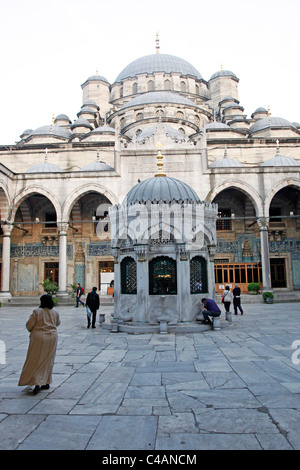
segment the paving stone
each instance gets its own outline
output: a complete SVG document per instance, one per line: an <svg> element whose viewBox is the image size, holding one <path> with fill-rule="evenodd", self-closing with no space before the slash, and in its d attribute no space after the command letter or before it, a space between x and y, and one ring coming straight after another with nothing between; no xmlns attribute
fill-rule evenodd
<svg viewBox="0 0 300 470"><path fill-rule="evenodd" d="M52 383L50 389L33 396L28 387L22 388L17 385L28 347L28 334L24 326L33 308L27 312L21 307L1 307L0 312L1 325L0 340L7 342L6 364L0 364L0 449L122 449L147 450L254 449L279 450L300 449L300 364L292 363L292 342L299 338L300 313L299 304L289 304L289 323L282 317L282 306L275 304L271 306L248 304L243 316L234 317L231 325L217 332L210 330L201 333L129 335L125 333L112 333L99 327L94 330L87 330L85 317L74 316L74 308L58 307L62 321L58 331L59 339Z"/></svg>
<svg viewBox="0 0 300 470"><path fill-rule="evenodd" d="M136 449L143 450L149 450L154 449L158 418L154 416L104 416L96 430L87 448L91 450L115 450L119 449L126 450L132 450Z"/></svg>

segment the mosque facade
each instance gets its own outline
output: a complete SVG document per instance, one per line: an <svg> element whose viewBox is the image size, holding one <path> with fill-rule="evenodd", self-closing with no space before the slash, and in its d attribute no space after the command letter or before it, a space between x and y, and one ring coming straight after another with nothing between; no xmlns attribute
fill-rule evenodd
<svg viewBox="0 0 300 470"><path fill-rule="evenodd" d="M114 277L115 265L118 261L111 242L111 228L107 215L110 207L120 204L133 187L153 176L156 170L157 142L161 145L166 175L187 184L200 200L217 205L216 240L210 248L210 260L213 264L215 292L220 293L226 285L239 284L246 293L248 283L259 282L263 290L300 291L300 124L281 117L273 117L266 107L254 107L252 115L247 116L239 99L239 80L236 74L228 70L219 70L208 79L203 77L195 67L183 59L160 52L158 44L156 53L139 58L123 69L112 83L99 74L91 76L82 84L82 104L74 122L65 114L56 115L52 122L35 129L26 128L15 145L0 146L1 269L1 297L39 295L43 290L41 284L48 277L59 284L58 295L65 296L73 284L79 282L87 291L95 285L106 294ZM201 284L207 283L207 274L203 268Z"/></svg>

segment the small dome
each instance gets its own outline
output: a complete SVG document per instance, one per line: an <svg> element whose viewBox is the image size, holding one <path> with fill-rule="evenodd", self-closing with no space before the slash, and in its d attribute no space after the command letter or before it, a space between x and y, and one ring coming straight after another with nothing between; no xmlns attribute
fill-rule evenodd
<svg viewBox="0 0 300 470"><path fill-rule="evenodd" d="M22 138L23 138L31 134L33 131L32 129L28 129L24 130L20 136Z"/></svg>
<svg viewBox="0 0 300 470"><path fill-rule="evenodd" d="M127 204L142 203L149 201L154 203L159 202L171 203L173 201L183 201L187 200L190 202L201 202L195 191L187 184L172 177L160 176L158 177L153 177L143 181L132 188L127 195Z"/></svg>
<svg viewBox="0 0 300 470"><path fill-rule="evenodd" d="M131 107L145 105L157 103L164 103L181 104L186 106L199 107L195 103L179 94L166 91L162 92L148 92L134 98L127 103L121 108L122 110Z"/></svg>
<svg viewBox="0 0 300 470"><path fill-rule="evenodd" d="M81 114L86 113L95 115L96 114L96 110L89 106L83 106L82 105L81 110L77 115L77 116Z"/></svg>
<svg viewBox="0 0 300 470"><path fill-rule="evenodd" d="M72 130L78 127L83 127L87 128L91 130L93 130L93 126L91 125L87 119L80 118L76 120L75 120L73 124L71 126L71 130Z"/></svg>
<svg viewBox="0 0 300 470"><path fill-rule="evenodd" d="M95 161L90 163L89 163L83 166L80 170L81 171L99 172L106 171L110 171L115 169L105 163L98 160Z"/></svg>
<svg viewBox="0 0 300 470"><path fill-rule="evenodd" d="M60 120L69 121L70 124L71 122L70 117L65 114L60 114L56 116L55 121Z"/></svg>
<svg viewBox="0 0 300 470"><path fill-rule="evenodd" d="M209 165L209 168L226 168L241 167L245 166L243 164L235 160L225 157L220 159L219 159Z"/></svg>
<svg viewBox="0 0 300 470"><path fill-rule="evenodd" d="M188 75L196 77L198 80L203 78L196 68L186 61L173 55L163 54L152 54L140 58L132 62L126 67L123 70L116 78L115 83L123 80L127 78L133 78L140 74L152 74L156 72L164 72L168 74L175 73L179 73L184 76Z"/></svg>
<svg viewBox="0 0 300 470"><path fill-rule="evenodd" d="M236 75L232 72L228 70L221 70L215 73L211 76L210 80L221 77L230 76L237 80L239 80Z"/></svg>
<svg viewBox="0 0 300 470"><path fill-rule="evenodd" d="M294 126L288 120L281 118L268 116L268 117L261 119L252 125L249 130L250 134L251 134L270 128L285 128L289 127L290 128Z"/></svg>
<svg viewBox="0 0 300 470"><path fill-rule="evenodd" d="M105 125L94 129L91 133L93 134L100 133L108 133L115 134L115 129L109 126Z"/></svg>
<svg viewBox="0 0 300 470"><path fill-rule="evenodd" d="M38 128L31 132L30 136L52 136L61 138L65 139L69 139L71 135L71 134L66 128L55 125L47 125Z"/></svg>
<svg viewBox="0 0 300 470"><path fill-rule="evenodd" d="M260 166L265 167L280 167L295 166L299 166L300 164L294 159L293 158L281 155L279 149L279 142L278 144L275 156L267 160L260 165Z"/></svg>
<svg viewBox="0 0 300 470"><path fill-rule="evenodd" d="M109 83L107 79L104 77L100 75L96 74L96 75L91 76L85 81L103 81L107 83Z"/></svg>
<svg viewBox="0 0 300 470"><path fill-rule="evenodd" d="M205 126L205 130L230 130L230 128L227 124L215 121L213 121Z"/></svg>
<svg viewBox="0 0 300 470"><path fill-rule="evenodd" d="M50 163L46 160L43 162L42 162L35 164L28 169L27 168L26 173L57 173L63 171L59 167L51 163Z"/></svg>
<svg viewBox="0 0 300 470"><path fill-rule="evenodd" d="M98 109L99 109L99 108L96 102L93 100L88 99L88 100L85 101L81 107L81 108L88 107L94 107Z"/></svg>

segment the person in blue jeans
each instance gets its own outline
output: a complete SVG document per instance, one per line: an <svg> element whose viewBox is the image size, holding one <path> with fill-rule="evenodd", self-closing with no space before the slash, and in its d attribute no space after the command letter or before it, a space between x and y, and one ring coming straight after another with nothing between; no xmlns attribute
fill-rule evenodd
<svg viewBox="0 0 300 470"><path fill-rule="evenodd" d="M78 284L77 282L76 297L76 306L74 306L78 308L78 304L80 303L84 306L85 305L83 301L80 298L82 294L82 289L79 282Z"/></svg>
<svg viewBox="0 0 300 470"><path fill-rule="evenodd" d="M217 317L221 315L221 311L220 309L214 300L210 299L203 298L202 301L203 311L202 309L202 314L204 318L206 323L212 324L212 320L208 317Z"/></svg>

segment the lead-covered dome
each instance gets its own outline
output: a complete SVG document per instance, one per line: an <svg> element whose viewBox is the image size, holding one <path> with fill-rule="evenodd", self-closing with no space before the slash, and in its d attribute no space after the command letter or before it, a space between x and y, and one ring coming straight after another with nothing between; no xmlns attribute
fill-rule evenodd
<svg viewBox="0 0 300 470"><path fill-rule="evenodd" d="M197 69L185 60L169 54L152 54L139 58L132 62L126 67L122 71L116 78L115 82L119 82L127 78L132 78L138 75L147 73L150 74L157 72L172 73L178 73L185 76L189 75L197 78L198 80L203 78Z"/></svg>
<svg viewBox="0 0 300 470"><path fill-rule="evenodd" d="M153 92L143 93L143 94L132 99L124 105L121 109L126 109L132 107L148 105L148 104L163 103L188 106L193 108L198 107L196 104L189 99L179 94L170 92L169 91L157 92Z"/></svg>
<svg viewBox="0 0 300 470"><path fill-rule="evenodd" d="M176 201L201 202L197 194L190 186L183 182L174 178L165 176L159 176L150 178L139 183L130 190L126 198L127 205L138 203L146 203L149 201L154 203L159 202L171 203L172 201Z"/></svg>

